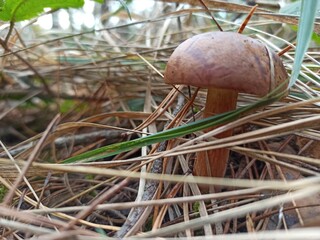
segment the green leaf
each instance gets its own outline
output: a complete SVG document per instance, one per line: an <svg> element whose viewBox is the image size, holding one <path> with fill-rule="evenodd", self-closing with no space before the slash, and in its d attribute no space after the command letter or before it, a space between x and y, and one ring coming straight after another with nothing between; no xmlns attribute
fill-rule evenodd
<svg viewBox="0 0 320 240"><path fill-rule="evenodd" d="M312 36L312 40L318 45L320 45L320 35L319 35L315 33L313 33Z"/></svg>
<svg viewBox="0 0 320 240"><path fill-rule="evenodd" d="M77 8L84 6L84 0L27 0L6 0L3 4L0 13L0 20L7 21L16 22L31 19L38 16L39 14L43 13L45 8L57 9L64 8L70 8L68 7Z"/></svg>
<svg viewBox="0 0 320 240"><path fill-rule="evenodd" d="M293 67L293 72L292 72L289 84L289 88L293 86L298 78L301 67L305 53L308 48L311 37L313 32L314 22L315 17L317 9L317 6L319 6L319 1L315 0L303 0L301 3L301 14L299 22L298 30L297 43L294 62Z"/></svg>
<svg viewBox="0 0 320 240"><path fill-rule="evenodd" d="M4 0L0 0L0 11L2 11L4 4Z"/></svg>
<svg viewBox="0 0 320 240"><path fill-rule="evenodd" d="M104 0L92 0L101 4L104 3Z"/></svg>

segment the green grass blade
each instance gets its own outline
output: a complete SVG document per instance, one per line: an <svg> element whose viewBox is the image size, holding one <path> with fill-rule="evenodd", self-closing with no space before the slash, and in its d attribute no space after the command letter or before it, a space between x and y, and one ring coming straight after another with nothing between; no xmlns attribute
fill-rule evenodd
<svg viewBox="0 0 320 240"><path fill-rule="evenodd" d="M304 56L305 52L307 51L312 34L313 33L314 21L316 15L317 7L320 1L316 0L303 0L301 3L301 15L300 17L298 29L297 44L294 62L293 68L293 72L292 72L289 84L289 88L293 86L297 80L300 71Z"/></svg>
<svg viewBox="0 0 320 240"><path fill-rule="evenodd" d="M63 161L63 163L90 162L114 155L131 150L137 148L168 140L183 136L189 134L211 127L227 123L232 121L251 111L256 109L270 104L280 99L285 93L281 93L273 92L273 94L265 97L253 104L240 108L236 110L220 114L207 118L196 121L183 126L178 127L163 131L155 134L140 138L125 142L118 143L106 146L90 151L84 153L67 159Z"/></svg>

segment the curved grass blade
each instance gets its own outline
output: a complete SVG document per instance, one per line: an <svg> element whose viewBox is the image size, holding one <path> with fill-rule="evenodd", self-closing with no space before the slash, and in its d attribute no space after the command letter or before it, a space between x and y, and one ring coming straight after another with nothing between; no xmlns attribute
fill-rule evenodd
<svg viewBox="0 0 320 240"><path fill-rule="evenodd" d="M90 162L131 150L137 148L172 139L196 132L207 128L227 123L240 117L256 109L261 107L266 106L278 100L286 94L283 92L277 94L277 89L267 96L256 102L250 105L242 107L236 110L220 114L193 122L186 125L166 130L155 134L125 142L117 143L106 146L66 159L62 163Z"/></svg>
<svg viewBox="0 0 320 240"><path fill-rule="evenodd" d="M130 20L132 21L132 18L129 10L126 2L122 0L118 0L126 11Z"/></svg>
<svg viewBox="0 0 320 240"><path fill-rule="evenodd" d="M297 44L294 62L292 75L291 76L289 84L289 88L293 86L297 80L301 67L303 61L304 55L308 48L311 37L313 32L314 25L314 21L316 14L318 4L319 6L319 1L317 0L303 0L301 3L301 15L300 17L298 29Z"/></svg>

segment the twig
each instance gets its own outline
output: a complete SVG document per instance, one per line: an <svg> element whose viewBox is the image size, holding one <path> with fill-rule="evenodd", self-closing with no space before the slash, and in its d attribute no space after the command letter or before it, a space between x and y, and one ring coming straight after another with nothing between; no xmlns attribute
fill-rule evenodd
<svg viewBox="0 0 320 240"><path fill-rule="evenodd" d="M144 207L133 208L130 212L128 216L126 221L121 228L115 235L115 237L122 238L127 235L130 235L135 233L145 221L151 212L152 206ZM152 200L157 192L159 182L154 180L149 180L146 184L144 193L141 200L144 201ZM159 158L154 161L151 169L151 173L161 174L162 172L163 162L162 158ZM182 108L184 104L185 99L183 95L178 95L178 102L174 111L173 114L175 117ZM159 152L165 151L167 146L167 141L161 142L157 150ZM168 121L165 126L165 128L171 123Z"/></svg>
<svg viewBox="0 0 320 240"><path fill-rule="evenodd" d="M201 0L198 1L201 3L201 4L205 9L215 23L220 31L223 32L223 30L219 24L216 20L211 12L205 3Z"/></svg>
<svg viewBox="0 0 320 240"><path fill-rule="evenodd" d="M4 41L4 42L6 46L9 40L14 27L14 21L10 21L10 24L8 32L6 37Z"/></svg>

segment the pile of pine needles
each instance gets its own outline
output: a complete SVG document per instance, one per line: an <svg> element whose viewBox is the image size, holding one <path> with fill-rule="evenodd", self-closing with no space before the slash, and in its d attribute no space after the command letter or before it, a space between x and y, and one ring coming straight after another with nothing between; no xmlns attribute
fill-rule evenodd
<svg viewBox="0 0 320 240"><path fill-rule="evenodd" d="M48 32L44 35L31 25L13 30L1 57L0 120L0 176L2 200L0 207L1 238L6 239L106 239L113 237L152 238L178 238L227 239L319 239L320 233L320 173L319 46L314 41L305 57L299 79L286 98L236 119L206 135L201 131L123 152L112 156L101 156L98 161L76 160L68 164L65 160L104 146L133 140L172 128L189 124L201 118L206 92L187 86L169 86L162 81L167 59L180 42L196 34L218 30L200 1L156 1L153 9L142 13L131 12L132 21L124 9L106 17L117 16L120 20L119 25L75 33ZM294 60L297 17L276 14L275 5L259 7L242 33L259 39L276 53L291 45L290 50L283 54L282 59L289 74ZM231 151L226 177L222 179L198 177L191 175L196 151L226 147ZM215 1L205 1L224 31L236 32L252 6ZM238 107L249 105L260 99L251 95L242 94L239 98ZM215 132L234 128L234 137L215 139ZM211 194L205 193L205 186L210 186ZM319 34L319 25L315 24L315 32Z"/></svg>

